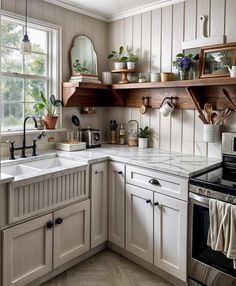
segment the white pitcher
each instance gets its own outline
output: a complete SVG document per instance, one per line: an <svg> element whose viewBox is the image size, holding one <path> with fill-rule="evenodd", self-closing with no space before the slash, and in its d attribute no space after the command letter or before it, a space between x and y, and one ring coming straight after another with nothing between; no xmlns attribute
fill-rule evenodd
<svg viewBox="0 0 236 286"><path fill-rule="evenodd" d="M227 64L226 66L228 69L230 73L230 77L236 77L236 66L232 66L232 68L230 68Z"/></svg>

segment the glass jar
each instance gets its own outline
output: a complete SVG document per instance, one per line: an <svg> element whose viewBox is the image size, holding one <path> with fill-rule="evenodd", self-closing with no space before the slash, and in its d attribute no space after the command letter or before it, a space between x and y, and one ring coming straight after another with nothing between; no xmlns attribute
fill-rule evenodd
<svg viewBox="0 0 236 286"><path fill-rule="evenodd" d="M120 124L119 137L119 144L121 145L125 145L125 140L126 142L125 138L126 140L125 135L125 131L124 124Z"/></svg>

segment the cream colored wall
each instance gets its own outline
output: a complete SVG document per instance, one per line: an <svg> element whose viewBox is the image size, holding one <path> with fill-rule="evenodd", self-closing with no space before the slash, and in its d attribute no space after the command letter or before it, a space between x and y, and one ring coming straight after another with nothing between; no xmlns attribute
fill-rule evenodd
<svg viewBox="0 0 236 286"><path fill-rule="evenodd" d="M227 42L236 42L236 35L235 31L236 21L235 13L236 9L236 0L187 0L185 2L155 10L131 17L114 22L109 24L109 50L117 49L121 45L127 46L133 49L134 52L139 54L140 58L138 70L142 72L149 72L172 71L172 61L177 53L181 52L181 44L182 40L190 40L195 38L198 33L197 19L202 15L206 15L210 18L207 23L207 32L209 36L214 36L225 33ZM158 109L152 109L142 116L136 108L111 108L108 115L108 119L115 119L119 121L126 122L131 119L135 119L139 121L141 127L147 125L152 128L153 134L152 142L153 146L166 150L179 151L186 153L206 155L212 157L220 157L220 144L207 144L202 141L203 126L197 114L194 110L175 110L172 116L167 118L160 116ZM236 114L234 111L229 119L225 121L225 126L222 126L222 130L231 131L236 131Z"/></svg>
<svg viewBox="0 0 236 286"><path fill-rule="evenodd" d="M225 33L228 42L236 42L236 35L235 31L236 21L235 15L236 5L236 0L186 0L186 2L148 12L114 22L109 24L53 5L40 0L29 0L29 17L53 23L62 26L63 36L63 44L62 75L63 81L67 81L70 76L69 53L74 35L84 34L90 37L94 43L98 56L99 73L107 69L107 53L113 49L117 49L121 45L132 47L134 52L138 51L140 57L139 70L145 72L171 71L172 67L172 60L176 54L181 51L181 43L183 39L188 40L192 39L198 34L197 19L202 14L210 16L207 26L209 35L215 35ZM207 144L202 141L202 124L198 118L198 114L192 110L175 110L172 116L167 118L161 117L158 109L152 109L142 116L137 108L97 108L97 115L79 115L79 108L63 108L63 126L67 128L71 127L70 119L72 114L76 114L80 117L82 126L91 125L102 130L105 140L108 127L109 119L115 119L119 122L125 123L132 118L138 120L141 126L150 125L153 135L151 142L153 146L166 150L179 151L186 153L206 155L212 157L220 157L220 144ZM24 0L2 0L2 9L19 14L24 14ZM226 122L222 129L228 131L236 131L236 114L234 113ZM16 138L20 145L21 138Z"/></svg>
<svg viewBox="0 0 236 286"><path fill-rule="evenodd" d="M70 58L69 53L72 45L73 39L76 35L87 35L93 42L97 53L99 77L101 78L101 72L107 70L108 38L108 24L102 21L56 6L40 0L30 0L28 3L28 16L31 18L55 24L62 27L62 81L68 81L71 75L70 66ZM86 126L89 124L96 128L103 130L105 135L104 124L104 120L103 115L105 114L101 108L97 110L97 115L87 116L86 115L80 116L78 108L63 108L62 112L63 116L62 123L63 127L70 128L72 127L70 119L72 114L75 114L79 116L81 120L82 126ZM2 10L3 10L23 15L25 14L25 0L0 0ZM52 144L47 142L47 136L37 143L39 149L51 148ZM22 144L22 136L10 136L3 139L6 140L14 140L17 146ZM4 156L8 154L8 145L3 144L1 152ZM61 133L55 136L61 142L66 136L65 134ZM30 143L32 139L35 139L36 135L28 135L27 138L28 143Z"/></svg>

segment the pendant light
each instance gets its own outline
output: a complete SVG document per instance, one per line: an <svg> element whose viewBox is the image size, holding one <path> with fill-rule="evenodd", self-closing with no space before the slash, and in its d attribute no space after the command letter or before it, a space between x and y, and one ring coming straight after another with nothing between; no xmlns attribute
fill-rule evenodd
<svg viewBox="0 0 236 286"><path fill-rule="evenodd" d="M31 53L31 43L28 36L27 31L27 8L28 0L25 0L25 31L24 36L21 43L21 47L20 49L22 54L26 55L30 55Z"/></svg>

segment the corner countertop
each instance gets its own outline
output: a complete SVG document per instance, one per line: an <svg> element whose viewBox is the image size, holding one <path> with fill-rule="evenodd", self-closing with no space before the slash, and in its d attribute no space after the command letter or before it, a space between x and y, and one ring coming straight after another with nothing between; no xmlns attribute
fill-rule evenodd
<svg viewBox="0 0 236 286"><path fill-rule="evenodd" d="M120 162L150 169L163 172L182 177L188 178L216 167L220 166L221 162L219 159L205 157L173 152L165 151L153 148L141 149L137 147L130 147L126 145L116 145L104 144L102 147L70 152L55 150L50 150L46 155L46 152L32 159L35 160L40 157L44 158L55 153L59 154L66 157L71 157L75 160L81 160L81 163L96 163L108 159ZM0 184L10 182L14 178L9 176L7 177L2 174ZM12 161L6 160L1 162L4 165L8 165ZM24 159L18 159L14 161L22 164Z"/></svg>
<svg viewBox="0 0 236 286"><path fill-rule="evenodd" d="M205 157L173 152L165 151L153 148L141 149L137 147L130 147L126 145L114 145L104 144L102 147L73 152L57 151L57 153L62 153L68 156L73 157L77 157L83 160L87 160L89 164L100 161L108 158L112 160L147 168L158 171L160 171L187 178L191 177L200 173L214 168L220 166L221 160L213 158L209 158Z"/></svg>

